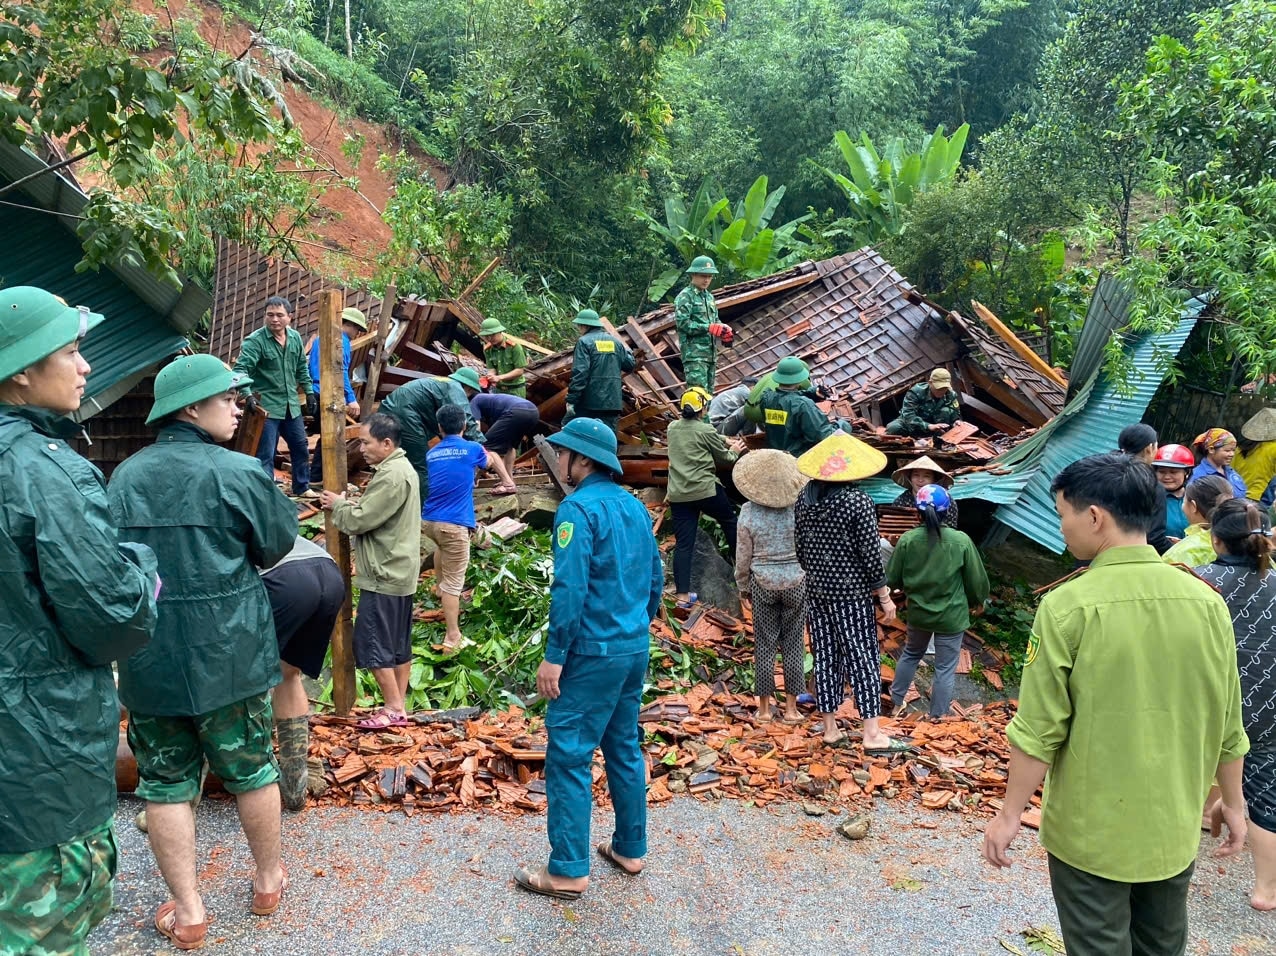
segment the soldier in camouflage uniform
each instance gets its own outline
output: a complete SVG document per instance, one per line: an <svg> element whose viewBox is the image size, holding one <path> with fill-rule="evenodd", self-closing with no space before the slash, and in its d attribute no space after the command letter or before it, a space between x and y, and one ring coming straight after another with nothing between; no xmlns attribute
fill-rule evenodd
<svg viewBox="0 0 1276 956"><path fill-rule="evenodd" d="M68 306L52 294L29 286L0 290L0 570L5 578L0 600L0 742L5 757L0 766L0 954L88 956L84 938L110 911L117 854L112 819L116 806L115 765L120 711L110 662L130 655L149 640L156 621L156 556L146 547L119 543L99 471L74 451L68 441L83 429L66 416L78 409L89 368L79 353L79 342L104 316Z"/></svg>
<svg viewBox="0 0 1276 956"><path fill-rule="evenodd" d="M568 388L566 413L561 423L565 425L574 418L592 418L602 421L615 433L620 413L623 409L622 374L636 368L635 358L622 342L604 331L599 313L589 308L579 312L573 323L581 333L574 350L570 383Z"/></svg>
<svg viewBox="0 0 1276 956"><path fill-rule="evenodd" d="M679 341L683 370L687 388L700 387L713 394L716 377L716 338L729 345L734 335L730 327L719 322L717 306L714 297L708 290L713 276L719 273L710 257L700 256L695 259L686 271L691 277L690 284L675 297L675 323Z"/></svg>
<svg viewBox="0 0 1276 956"><path fill-rule="evenodd" d="M947 431L960 420L959 398L951 388L951 375L945 368L936 368L930 375L927 383L918 384L907 392L898 417L886 426L886 434L919 437L935 437Z"/></svg>

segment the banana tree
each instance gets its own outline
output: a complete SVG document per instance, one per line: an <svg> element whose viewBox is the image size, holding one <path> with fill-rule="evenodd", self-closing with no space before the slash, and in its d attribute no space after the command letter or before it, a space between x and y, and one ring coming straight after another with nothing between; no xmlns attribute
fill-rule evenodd
<svg viewBox="0 0 1276 956"><path fill-rule="evenodd" d="M784 185L768 192L768 178L764 175L757 178L742 201L733 206L720 188L706 179L688 206L679 195L666 198L664 224L643 212L637 212L653 232L660 236L675 249L683 264L665 271L650 284L648 294L651 301L661 301L680 279L686 266L698 255L711 256L723 275L735 280L765 276L789 267L804 258L808 246L796 234L798 226L809 218L808 214L773 228L769 225L785 193Z"/></svg>
<svg viewBox="0 0 1276 956"><path fill-rule="evenodd" d="M851 206L847 222L857 244L873 244L887 237L901 234L907 226L908 209L917 195L952 180L959 166L969 130L969 124L964 124L946 138L942 125L924 138L919 152L909 153L902 137L892 139L879 154L866 131L862 132L858 144L844 131L837 131L834 138L847 166L850 177L826 168L825 172L842 191Z"/></svg>

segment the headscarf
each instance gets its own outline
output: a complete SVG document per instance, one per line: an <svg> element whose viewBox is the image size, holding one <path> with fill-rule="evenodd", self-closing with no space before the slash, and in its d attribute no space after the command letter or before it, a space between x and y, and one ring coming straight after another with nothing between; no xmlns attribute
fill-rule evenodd
<svg viewBox="0 0 1276 956"><path fill-rule="evenodd" d="M1237 442L1233 434L1222 428L1216 427L1209 429L1200 435L1193 441L1193 445L1199 449L1203 449L1206 453L1213 452L1230 445L1235 446Z"/></svg>

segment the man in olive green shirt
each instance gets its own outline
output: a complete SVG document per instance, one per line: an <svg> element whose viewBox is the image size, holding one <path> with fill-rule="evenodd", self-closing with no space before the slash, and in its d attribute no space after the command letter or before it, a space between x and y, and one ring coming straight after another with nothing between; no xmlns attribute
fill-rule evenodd
<svg viewBox="0 0 1276 956"><path fill-rule="evenodd" d="M1154 478L1145 464L1122 454L1084 458L1062 470L1052 485L1065 541L1075 558L1091 562L1088 570L1043 598L1033 623L1017 714L1006 731L1012 750L1004 809L986 828L983 854L999 868L1012 864L1007 852L1032 794L1045 779L1040 839L1048 853L1052 889L1068 954L1183 954L1187 940L1186 897L1199 845L1201 811L1214 774L1220 784L1228 837L1214 855L1231 856L1244 846L1246 827L1240 769L1249 744L1242 726L1239 676L1230 614L1221 597L1202 581L1161 561L1145 538L1154 518Z"/></svg>
<svg viewBox="0 0 1276 956"><path fill-rule="evenodd" d="M415 469L399 446L401 430L398 418L376 413L361 428L360 440L363 456L375 472L358 503L347 501L344 496L324 490L320 500L323 508L330 511L334 525L343 532L354 536L356 574L353 581L361 593L353 641L356 666L371 669L384 697L383 709L358 725L365 730L406 725L405 699L411 668L412 609L420 571L421 509L419 486Z"/></svg>

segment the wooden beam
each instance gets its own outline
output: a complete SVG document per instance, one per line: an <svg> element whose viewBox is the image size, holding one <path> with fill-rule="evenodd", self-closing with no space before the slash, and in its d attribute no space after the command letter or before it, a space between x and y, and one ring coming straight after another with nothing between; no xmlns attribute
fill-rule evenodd
<svg viewBox="0 0 1276 956"><path fill-rule="evenodd" d="M457 298L460 301L465 300L483 284L501 262L501 258L497 256L478 274Z"/></svg>
<svg viewBox="0 0 1276 956"><path fill-rule="evenodd" d="M1038 427L1044 424L1051 416L1044 413L1023 394L1015 391L996 381L973 360L967 359L963 361L963 368L972 383L993 397L1030 426Z"/></svg>
<svg viewBox="0 0 1276 956"><path fill-rule="evenodd" d="M1034 370L1043 376L1066 390L1068 386L1067 380L1013 333L992 311L976 300L972 300L971 304L977 316Z"/></svg>
<svg viewBox="0 0 1276 956"><path fill-rule="evenodd" d="M968 393L962 391L961 400L964 409L969 411L991 428L1009 435L1016 435L1025 429L1024 423L1000 411Z"/></svg>
<svg viewBox="0 0 1276 956"><path fill-rule="evenodd" d="M323 483L326 490L344 493L347 486L347 464L345 434L345 400L342 370L343 356L340 315L344 297L342 291L325 289L320 294L319 308L320 388L320 414L322 422ZM356 682L352 645L351 546L348 536L338 531L329 512L325 516L325 542L344 579L345 595L332 635L333 704L338 717L348 714L355 700Z"/></svg>
<svg viewBox="0 0 1276 956"><path fill-rule="evenodd" d="M382 370L386 360L385 345L389 330L393 322L392 313L397 300L397 288L392 280L386 286L374 339L373 350L369 362L367 380L364 387L361 405L361 418L367 418L377 400L377 392Z"/></svg>
<svg viewBox="0 0 1276 956"><path fill-rule="evenodd" d="M560 495L566 497L571 490L564 486L559 475L558 452L555 447L548 442L544 436L537 435L532 439L551 482Z"/></svg>

